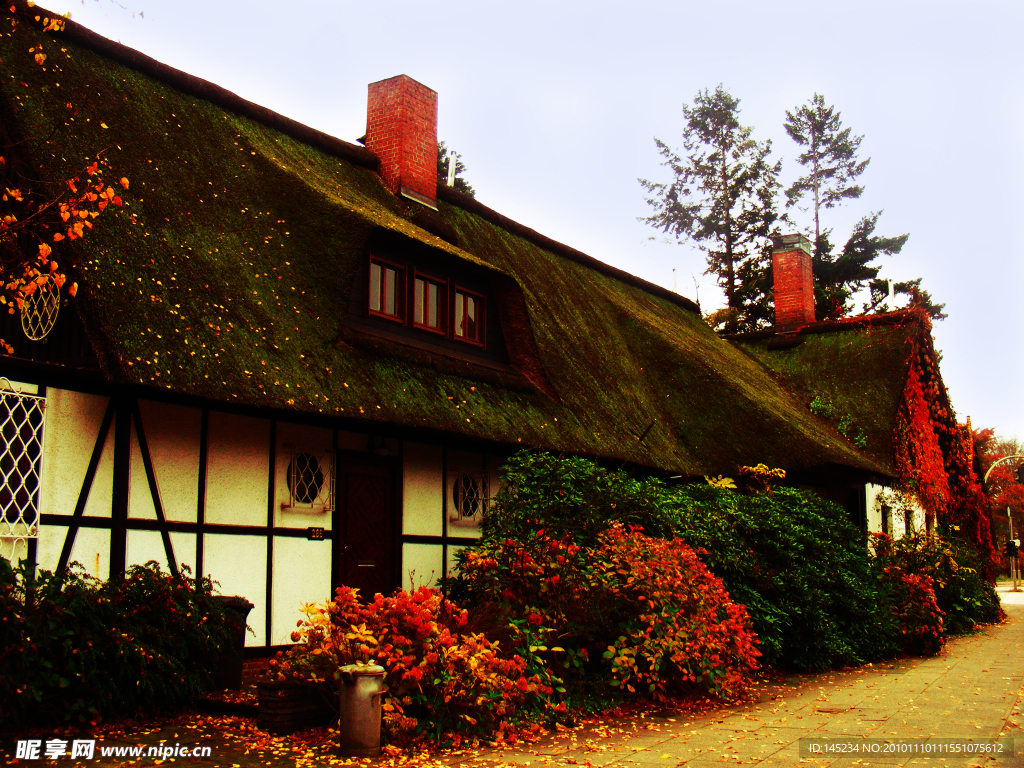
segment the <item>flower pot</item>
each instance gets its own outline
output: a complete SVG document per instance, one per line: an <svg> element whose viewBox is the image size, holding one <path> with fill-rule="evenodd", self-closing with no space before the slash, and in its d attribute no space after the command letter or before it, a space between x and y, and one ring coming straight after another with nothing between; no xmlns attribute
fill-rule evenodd
<svg viewBox="0 0 1024 768"><path fill-rule="evenodd" d="M257 683L258 711L258 726L274 734L287 734L310 727L329 724L336 716L334 707L338 694L322 684L304 683L289 681L270 681Z"/></svg>

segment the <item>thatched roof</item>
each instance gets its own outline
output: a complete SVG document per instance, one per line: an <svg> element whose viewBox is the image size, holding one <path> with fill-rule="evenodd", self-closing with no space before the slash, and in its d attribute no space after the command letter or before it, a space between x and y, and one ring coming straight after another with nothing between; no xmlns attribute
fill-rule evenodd
<svg viewBox="0 0 1024 768"><path fill-rule="evenodd" d="M14 32L5 23L0 50L6 76L0 85L0 118L7 132L27 142L46 136L50 142L39 155L42 173L62 179L99 153L115 175L131 179L123 210L100 219L84 240L60 243L55 255L72 265L81 288L76 305L105 377L111 382L157 387L213 401L344 419L354 427L394 426L586 455L689 475L731 473L737 465L762 462L796 471L832 465L877 473L879 465L815 416L755 358L717 337L688 301L523 228L458 193L443 192L434 217L386 190L367 150L317 133L70 24L64 32L46 34L23 21ZM356 276L371 240L383 233L418 245L489 280L500 296L503 330L515 370L503 372L395 343L361 343L346 321ZM48 54L45 70L26 51L39 42Z"/></svg>
<svg viewBox="0 0 1024 768"><path fill-rule="evenodd" d="M899 410L903 401L910 366L925 358L937 368L927 316L917 308L888 313L806 325L798 333L779 336L770 331L734 335L725 337L766 367L809 408L814 403L817 412L830 411L823 419L838 425L843 420L846 435L861 444L863 452L884 468L888 476L897 477L894 447L899 425ZM943 388L937 409L949 410L947 421L956 426Z"/></svg>

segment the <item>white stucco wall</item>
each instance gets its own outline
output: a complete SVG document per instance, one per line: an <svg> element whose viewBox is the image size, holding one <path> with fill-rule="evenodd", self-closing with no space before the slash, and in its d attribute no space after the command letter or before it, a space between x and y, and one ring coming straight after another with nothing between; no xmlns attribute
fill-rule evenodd
<svg viewBox="0 0 1024 768"><path fill-rule="evenodd" d="M906 508L895 502L895 495L891 489L885 486L868 483L866 487L867 519L868 531L874 533L881 533L883 529L882 524L882 505L887 501L885 497L889 497L888 504L891 508L890 525L889 535L896 539L903 537L906 533L906 517L910 515L912 529L916 531L924 531L926 527L926 516L924 510L914 501Z"/></svg>
<svg viewBox="0 0 1024 768"><path fill-rule="evenodd" d="M429 586L434 585L444 572L443 565L443 545L437 544L404 543L402 549L402 581L400 585L403 589L417 588L424 585Z"/></svg>
<svg viewBox="0 0 1024 768"><path fill-rule="evenodd" d="M126 566L141 565L151 560L156 560L164 572L169 572L169 566L160 531L138 530L129 530L127 534L126 557ZM196 535L191 533L171 532L170 539L176 561L179 567L188 566L192 576L196 575L195 569Z"/></svg>
<svg viewBox="0 0 1024 768"><path fill-rule="evenodd" d="M441 447L409 442L404 442L403 447L403 470L402 474L403 488L403 533L408 535L441 536L443 532L443 498L442 451ZM440 574L440 562L437 569Z"/></svg>
<svg viewBox="0 0 1024 768"><path fill-rule="evenodd" d="M79 496L106 407L108 398L53 388L49 388L47 394L39 503L41 514L72 514ZM112 422L84 513L90 516L110 517L112 500L113 446L115 426Z"/></svg>
<svg viewBox="0 0 1024 768"><path fill-rule="evenodd" d="M159 494L165 517L168 521L197 522L201 413L199 409L146 401L139 401L144 430L153 463ZM136 434L132 429L131 475L129 517L157 519Z"/></svg>
<svg viewBox="0 0 1024 768"><path fill-rule="evenodd" d="M267 501L270 452L270 424L268 420L211 412L209 416L207 485L205 519L206 523L265 526L267 522Z"/></svg>
<svg viewBox="0 0 1024 768"><path fill-rule="evenodd" d="M219 534L206 534L204 541L204 572L220 585L214 587L218 594L230 596L235 595L247 598L254 606L248 617L248 622L255 634L246 633L246 646L261 646L266 644L266 542L266 537Z"/></svg>
<svg viewBox="0 0 1024 768"><path fill-rule="evenodd" d="M108 530L81 527L77 532L69 563L79 562L90 576L104 580L109 578L110 534ZM41 570L54 571L57 566L68 528L64 526L41 525L37 553L37 568Z"/></svg>
<svg viewBox="0 0 1024 768"><path fill-rule="evenodd" d="M315 541L285 537L274 537L272 600L273 604L271 645L291 644L290 633L296 629L296 622L302 618L301 606L306 603L323 603L331 600L331 541Z"/></svg>

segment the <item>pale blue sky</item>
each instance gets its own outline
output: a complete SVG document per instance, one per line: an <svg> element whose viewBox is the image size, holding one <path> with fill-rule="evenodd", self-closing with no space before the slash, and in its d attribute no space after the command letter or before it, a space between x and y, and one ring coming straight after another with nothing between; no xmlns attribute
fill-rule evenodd
<svg viewBox="0 0 1024 768"><path fill-rule="evenodd" d="M865 137L861 155L873 159L862 180L867 190L861 199L824 215L841 243L858 218L883 208L879 234L911 234L903 254L885 261L883 275L898 280L918 277L949 314L934 330L957 417L1024 438L1024 400L1018 388L1024 339L1017 308L1024 274L1024 241L1019 223L1024 203L1024 59L1019 35L1024 27L1024 4L1017 2L727 2L638 2L631 5L594 2L307 2L297 6L259 0L45 0L42 5L160 60L342 139L353 140L364 133L367 83L404 72L439 92L439 136L461 153L480 201L529 227L668 288L676 268L679 291L711 309L723 303L698 250L668 243L636 219L647 212L638 178L664 179L652 137L677 145L682 123L680 107L700 90L722 84L741 101L742 117L760 139L771 139L787 180L795 177L797 150L782 129L784 114L820 92L841 111L846 125Z"/></svg>

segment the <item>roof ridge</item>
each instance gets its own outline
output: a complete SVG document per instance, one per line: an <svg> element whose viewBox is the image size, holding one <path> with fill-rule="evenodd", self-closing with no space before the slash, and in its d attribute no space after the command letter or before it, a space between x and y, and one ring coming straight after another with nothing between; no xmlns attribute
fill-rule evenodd
<svg viewBox="0 0 1024 768"><path fill-rule="evenodd" d="M690 299L663 287L601 261L578 250L546 236L489 208L471 196L448 186L439 184L437 191L438 199L461 208L502 228L509 232L545 249L570 260L670 301L690 311L700 314L700 306Z"/></svg>
<svg viewBox="0 0 1024 768"><path fill-rule="evenodd" d="M796 336L810 334L818 334L860 328L880 327L896 325L922 324L926 329L930 329L930 322L924 310L912 306L889 312L808 323L789 333L778 333L775 328L771 328L734 334L720 334L721 338L732 341L754 341L779 336Z"/></svg>
<svg viewBox="0 0 1024 768"><path fill-rule="evenodd" d="M70 19L65 19L61 34L74 43L190 95L201 98L227 110L275 129L295 139L364 167L376 170L379 164L378 157L369 150L305 125L272 110L250 101L218 85L170 66L123 44L113 41ZM28 17L28 21L43 29L42 21L34 21L47 13L55 19L61 16L38 5L30 6L26 0L10 0L3 6L4 14L10 14L9 9L15 9L17 13Z"/></svg>

